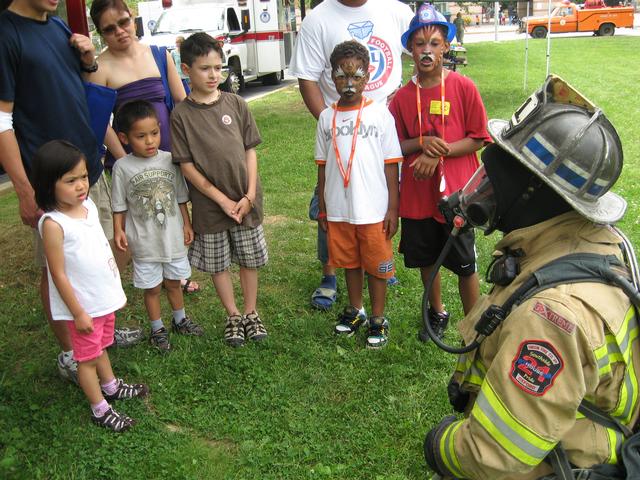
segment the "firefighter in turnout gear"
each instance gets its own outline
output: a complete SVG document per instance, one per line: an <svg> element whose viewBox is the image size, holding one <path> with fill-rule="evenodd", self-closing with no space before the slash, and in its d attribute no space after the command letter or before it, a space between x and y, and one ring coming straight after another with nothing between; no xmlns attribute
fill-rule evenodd
<svg viewBox="0 0 640 480"><path fill-rule="evenodd" d="M636 426L639 414L640 345L637 313L626 292L599 279L555 284L551 283L516 301L501 324L474 350L460 356L448 389L450 403L464 418L448 416L428 433L424 445L425 459L438 478L497 480L562 479L553 465L563 458L572 478L618 478L617 476L587 476L601 468L618 468L624 437L619 428ZM593 254L607 258L620 276L637 283L623 248L626 240L612 225L622 217L626 208L625 200L609 191L622 170L622 148L617 133L602 112L559 77L550 76L545 83L508 121L490 120L488 129L495 142L482 152L483 165L460 193L461 212L471 224L488 232L498 230L506 234L497 245L488 275L495 284L489 295L482 297L458 327L466 346L477 338L476 322L491 305L503 305L535 271L569 254L569 263L549 271L561 277L574 266L576 254ZM623 425L618 428L608 428L577 411L584 399Z"/></svg>

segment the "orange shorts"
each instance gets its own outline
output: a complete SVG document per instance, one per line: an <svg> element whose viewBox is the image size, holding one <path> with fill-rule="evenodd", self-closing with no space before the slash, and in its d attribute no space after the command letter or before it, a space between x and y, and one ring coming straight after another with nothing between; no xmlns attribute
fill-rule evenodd
<svg viewBox="0 0 640 480"><path fill-rule="evenodd" d="M344 222L327 222L328 226L327 238L328 236L329 265L339 268L351 269L362 268L370 275L378 278L387 279L393 276L395 272L391 240L386 238L386 234L383 230L383 222L372 224L356 225Z"/></svg>

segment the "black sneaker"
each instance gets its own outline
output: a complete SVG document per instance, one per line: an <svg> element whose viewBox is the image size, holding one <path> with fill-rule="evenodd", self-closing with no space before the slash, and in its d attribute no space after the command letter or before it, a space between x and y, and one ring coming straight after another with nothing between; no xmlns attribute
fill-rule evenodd
<svg viewBox="0 0 640 480"><path fill-rule="evenodd" d="M268 335L266 329L259 316L255 311L244 316L243 321L244 326L245 330L245 335L248 340L256 341L260 341L265 339Z"/></svg>
<svg viewBox="0 0 640 480"><path fill-rule="evenodd" d="M122 432L127 430L137 422L124 414L120 414L111 408L109 410L101 417L97 417L92 414L92 421L98 425L109 429L115 432Z"/></svg>
<svg viewBox="0 0 640 480"><path fill-rule="evenodd" d="M163 327L151 333L149 340L150 345L158 350L163 353L167 353L171 350L171 346L169 342L168 332L165 327Z"/></svg>
<svg viewBox="0 0 640 480"><path fill-rule="evenodd" d="M116 392L110 395L102 391L105 400L109 401L127 399L137 397L143 397L147 395L149 391L148 386L144 384L135 384L131 385L127 384L121 379L117 379L117 387Z"/></svg>
<svg viewBox="0 0 640 480"><path fill-rule="evenodd" d="M367 334L366 347L370 349L379 349L384 347L388 343L389 321L384 317L377 316L369 318L369 328Z"/></svg>
<svg viewBox="0 0 640 480"><path fill-rule="evenodd" d="M172 332L184 335L201 336L205 333L202 327L194 322L187 316L179 323L176 323L175 320L172 320Z"/></svg>
<svg viewBox="0 0 640 480"><path fill-rule="evenodd" d="M450 318L450 314L446 311L440 312L436 312L430 305L428 315L430 324L438 339L442 339L446 330ZM431 339L423 325L423 328L419 334L419 338L424 342L429 342Z"/></svg>
<svg viewBox="0 0 640 480"><path fill-rule="evenodd" d="M340 335L344 335L348 337L354 335L361 326L367 324L367 317L359 312L359 310L352 306L347 306L338 317L338 321L334 328L334 333Z"/></svg>
<svg viewBox="0 0 640 480"><path fill-rule="evenodd" d="M239 347L244 345L245 337L244 327L243 320L241 315L232 315L227 318L224 333L224 339L227 344L233 347Z"/></svg>

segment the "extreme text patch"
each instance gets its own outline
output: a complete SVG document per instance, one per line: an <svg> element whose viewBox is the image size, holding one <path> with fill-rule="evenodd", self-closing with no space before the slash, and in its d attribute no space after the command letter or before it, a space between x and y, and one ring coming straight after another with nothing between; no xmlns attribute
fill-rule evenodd
<svg viewBox="0 0 640 480"><path fill-rule="evenodd" d="M538 301L534 306L532 310L533 312L542 318L547 320L552 323L558 327L562 330L569 334L573 334L575 330L576 325L555 312L549 307L543 303Z"/></svg>
<svg viewBox="0 0 640 480"><path fill-rule="evenodd" d="M514 358L510 375L511 380L521 389L527 393L537 396L543 396L551 387L556 377L563 370L563 361L557 350L548 342L540 340L526 340L520 344L518 353Z"/></svg>

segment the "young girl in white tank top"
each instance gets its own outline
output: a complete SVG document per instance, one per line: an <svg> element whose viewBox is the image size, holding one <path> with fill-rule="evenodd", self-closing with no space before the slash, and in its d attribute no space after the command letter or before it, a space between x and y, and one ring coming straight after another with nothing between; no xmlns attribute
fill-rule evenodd
<svg viewBox="0 0 640 480"><path fill-rule="evenodd" d="M112 409L108 401L145 396L149 388L143 384L129 385L114 376L106 349L113 343L115 312L126 304L126 297L122 288L118 269L99 221L96 206L89 198L89 183L86 161L80 150L66 141L54 140L42 146L36 153L33 159L31 178L38 206L45 212L38 224L46 256L51 314L54 321L65 321L69 330L75 359L78 363L78 377L80 385L91 405L93 422L117 432L123 431L135 424L134 420Z"/></svg>

